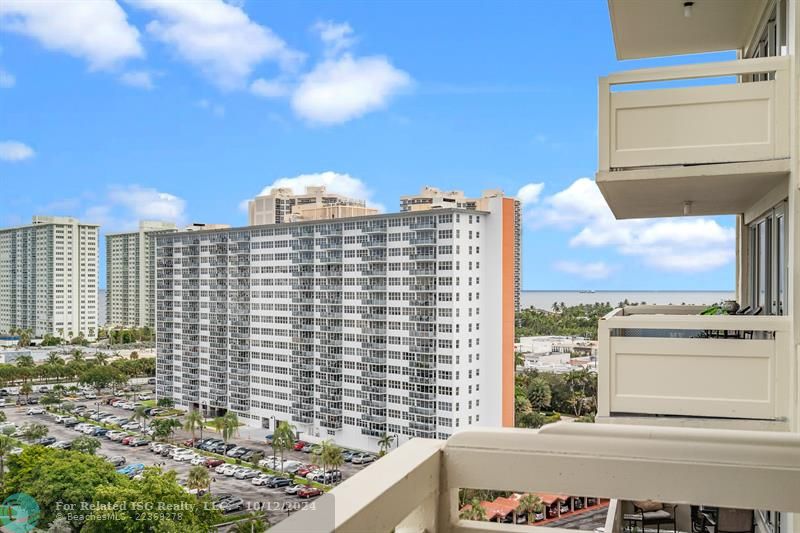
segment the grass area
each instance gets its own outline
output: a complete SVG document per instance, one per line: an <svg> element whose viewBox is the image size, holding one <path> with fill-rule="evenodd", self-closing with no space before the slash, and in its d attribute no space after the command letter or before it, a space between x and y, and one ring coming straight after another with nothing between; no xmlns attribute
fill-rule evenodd
<svg viewBox="0 0 800 533"><path fill-rule="evenodd" d="M158 406L156 400L145 400L140 402L141 405L150 408Z"/></svg>

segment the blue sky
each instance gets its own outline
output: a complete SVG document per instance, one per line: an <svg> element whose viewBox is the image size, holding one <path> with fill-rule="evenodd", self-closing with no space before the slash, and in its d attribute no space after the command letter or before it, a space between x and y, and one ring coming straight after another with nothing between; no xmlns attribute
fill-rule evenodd
<svg viewBox="0 0 800 533"><path fill-rule="evenodd" d="M154 0L36 3L7 0L0 4L0 178L3 193L0 226L27 223L33 214L71 215L103 224L103 232L129 229L142 217L245 225L241 203L282 178L306 177L296 183L320 180L393 212L400 196L430 185L478 195L482 189L498 188L526 199L523 272L525 289L732 289L734 282L732 218L613 222L591 180L596 169L597 77L614 71L666 63L709 60L695 57L623 63L616 61L605 1L475 3L471 2L281 2L197 3Z"/></svg>

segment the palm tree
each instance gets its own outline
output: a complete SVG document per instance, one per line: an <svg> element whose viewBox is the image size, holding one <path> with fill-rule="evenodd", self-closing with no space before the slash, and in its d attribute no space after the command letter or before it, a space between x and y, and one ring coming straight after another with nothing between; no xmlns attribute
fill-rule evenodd
<svg viewBox="0 0 800 533"><path fill-rule="evenodd" d="M330 442L325 450L323 450L326 454L324 461L325 464L329 466L333 470L337 470L344 463L344 459L342 449L338 446ZM335 482L333 476L331 477L332 483Z"/></svg>
<svg viewBox="0 0 800 533"><path fill-rule="evenodd" d="M383 433L378 442L380 449L379 455L382 456L386 454L394 441L395 437L386 433Z"/></svg>
<svg viewBox="0 0 800 533"><path fill-rule="evenodd" d="M219 432L222 437L224 442L227 444L227 441L230 435L227 429L227 423L224 417L218 416L212 420L212 425L217 432Z"/></svg>
<svg viewBox="0 0 800 533"><path fill-rule="evenodd" d="M528 493L521 497L519 501L519 505L516 511L518 514L527 514L527 523L530 524L535 521L532 520L534 513L541 512L542 504L541 499L536 495Z"/></svg>
<svg viewBox="0 0 800 533"><path fill-rule="evenodd" d="M273 435L272 445L274 450L276 449L280 451L282 461L281 462L281 471L283 471L284 457L284 452L292 446L293 446L295 437L295 430L287 421L282 421L277 426Z"/></svg>
<svg viewBox="0 0 800 533"><path fill-rule="evenodd" d="M4 435L0 435L0 485L4 484L4 462L5 458L15 446L14 440L10 436Z"/></svg>
<svg viewBox="0 0 800 533"><path fill-rule="evenodd" d="M32 368L35 364L32 355L20 355L16 360L16 366L22 368Z"/></svg>
<svg viewBox="0 0 800 533"><path fill-rule="evenodd" d="M185 418L183 429L191 432L193 443L195 439L195 430L199 428L200 432L200 438L202 441L203 435L203 428L205 420L201 412L197 409L193 409L188 412Z"/></svg>
<svg viewBox="0 0 800 533"><path fill-rule="evenodd" d="M55 366L64 364L63 358L59 356L57 352L53 351L48 354L46 361L47 364Z"/></svg>
<svg viewBox="0 0 800 533"><path fill-rule="evenodd" d="M26 398L26 403L28 402L29 396L33 391L32 387L31 387L30 383L25 382L20 388L19 390L19 394L24 395Z"/></svg>
<svg viewBox="0 0 800 533"><path fill-rule="evenodd" d="M85 359L84 355L82 351L76 348L72 351L71 356L71 360L76 363L81 363L85 361Z"/></svg>
<svg viewBox="0 0 800 533"><path fill-rule="evenodd" d="M99 365L104 366L108 364L108 359L109 359L108 355L102 352L96 352L95 356L94 357L95 363Z"/></svg>
<svg viewBox="0 0 800 533"><path fill-rule="evenodd" d="M238 417L236 413L232 411L227 411L223 417L223 423L225 436L224 437L225 442L227 443L227 439L238 434L238 430L239 424Z"/></svg>
<svg viewBox="0 0 800 533"><path fill-rule="evenodd" d="M209 491L212 480L208 469L201 466L195 466L189 471L187 485L190 489L194 489L198 492L196 494L199 499L202 491Z"/></svg>
<svg viewBox="0 0 800 533"><path fill-rule="evenodd" d="M147 408L142 405L137 405L134 410L134 418L138 421L142 422L143 430L146 430L146 421L149 416L147 412Z"/></svg>
<svg viewBox="0 0 800 533"><path fill-rule="evenodd" d="M317 450L312 453L313 461L321 466L323 472L327 471L326 467L329 454L329 449L331 445L328 440L324 440L313 449Z"/></svg>

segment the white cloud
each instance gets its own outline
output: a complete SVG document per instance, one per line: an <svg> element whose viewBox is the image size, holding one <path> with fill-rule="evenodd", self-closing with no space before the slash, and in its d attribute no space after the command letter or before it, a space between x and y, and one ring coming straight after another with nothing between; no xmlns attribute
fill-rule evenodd
<svg viewBox="0 0 800 533"><path fill-rule="evenodd" d="M61 51L86 60L91 70L111 69L127 59L143 57L144 52L139 40L139 31L127 22L126 14L115 0L71 1L47 0L3 0L0 4L0 29L25 35L34 39L48 49Z"/></svg>
<svg viewBox="0 0 800 533"><path fill-rule="evenodd" d="M544 187L544 183L529 183L520 188L517 193L516 197L522 204L524 206L537 203Z"/></svg>
<svg viewBox="0 0 800 533"><path fill-rule="evenodd" d="M217 117L223 117L225 114L225 108L220 104L213 103L206 99L201 99L196 104L199 108L207 110Z"/></svg>
<svg viewBox="0 0 800 533"><path fill-rule="evenodd" d="M125 84L134 87L150 90L154 88L154 84L150 73L146 71L131 71L123 73L120 77L120 81Z"/></svg>
<svg viewBox="0 0 800 533"><path fill-rule="evenodd" d="M328 56L334 56L352 47L356 40L354 36L352 27L346 22L342 23L338 23L331 21L318 21L312 28L319 36L325 48L325 54Z"/></svg>
<svg viewBox="0 0 800 533"><path fill-rule="evenodd" d="M735 258L735 228L721 225L715 220L701 217L682 218L626 220L616 220L592 179L580 178L565 189L545 198L540 205L526 209L524 215L526 222L531 228L556 227L563 230L576 232L569 240L570 247L611 248L620 254L640 259L647 266L658 270L689 273L707 271L729 264Z"/></svg>
<svg viewBox="0 0 800 533"><path fill-rule="evenodd" d="M583 263L571 261L559 261L553 265L556 270L586 279L596 280L608 278L615 269L603 262L591 262Z"/></svg>
<svg viewBox="0 0 800 533"><path fill-rule="evenodd" d="M16 83L16 79L14 75L0 67L0 88L9 88L13 87Z"/></svg>
<svg viewBox="0 0 800 533"><path fill-rule="evenodd" d="M27 145L21 142L12 140L0 141L0 160L15 162L22 161L33 157L35 153L33 149Z"/></svg>
<svg viewBox="0 0 800 533"><path fill-rule="evenodd" d="M266 60L277 62L281 69L292 72L304 60L304 54L292 49L278 36L268 28L253 22L240 7L226 3L221 0L209 0L202 2L193 2L166 0L132 0L132 4L155 13L156 19L147 24L147 31L158 40L175 47L177 54L183 59L199 68L213 83L224 89L235 89L244 87L249 77L257 65Z"/></svg>
<svg viewBox="0 0 800 533"><path fill-rule="evenodd" d="M385 208L372 200L373 193L361 179L348 175L331 171L319 172L321 173L304 174L293 177L283 177L264 187L258 195L268 195L273 188L289 188L296 194L304 194L307 186L325 186L328 192L353 198L363 200L370 206L384 212ZM240 204L240 209L247 211L247 199Z"/></svg>
<svg viewBox="0 0 800 533"><path fill-rule="evenodd" d="M277 98L287 96L290 92L290 87L286 82L279 80L266 80L262 78L258 78L251 83L250 90L253 94L267 98Z"/></svg>
<svg viewBox="0 0 800 533"><path fill-rule="evenodd" d="M314 69L301 78L301 82L292 97L292 107L296 114L310 122L329 125L341 123L364 115L369 112L385 108L392 97L411 85L411 77L405 72L394 67L387 58L380 56L354 58L348 53L339 58L326 60L316 65Z"/></svg>
<svg viewBox="0 0 800 533"><path fill-rule="evenodd" d="M156 220L173 222L180 226L187 223L186 202L180 197L152 188L135 185L113 186L109 188L104 199L100 202L85 209L82 218L88 221L101 224L103 231L125 231L135 229L141 220Z"/></svg>

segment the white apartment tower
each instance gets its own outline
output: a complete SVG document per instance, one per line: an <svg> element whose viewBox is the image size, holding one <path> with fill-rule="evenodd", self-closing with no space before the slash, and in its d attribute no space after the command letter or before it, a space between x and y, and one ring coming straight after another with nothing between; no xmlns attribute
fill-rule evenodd
<svg viewBox="0 0 800 533"><path fill-rule="evenodd" d="M30 225L0 229L0 331L8 331L13 328L31 329L35 338L49 334L69 339L81 333L88 338L95 338L97 333L98 267L98 225L79 222L77 219L65 217L34 216Z"/></svg>
<svg viewBox="0 0 800 533"><path fill-rule="evenodd" d="M107 308L106 321L108 326L139 327L155 327L155 235L165 232L177 231L176 225L169 222L141 221L137 232L112 233L106 234L106 304Z"/></svg>
<svg viewBox="0 0 800 533"><path fill-rule="evenodd" d="M364 201L326 192L325 186L310 186L305 189L305 194L295 194L291 188L272 188L269 194L258 196L248 202L248 225L254 225L275 224L308 220L319 220L369 215L373 215L378 213L377 209L367 207Z"/></svg>
<svg viewBox="0 0 800 533"><path fill-rule="evenodd" d="M445 438L463 428L513 426L514 392L514 325L517 284L518 201L496 194L485 199L485 210L452 209L258 226L205 232L161 234L157 238L157 395L174 398L176 404L213 413L231 409L250 426L272 429L278 421L288 421L311 440L331 438L342 445L374 450L381 435L397 435L400 443L414 436Z"/></svg>

